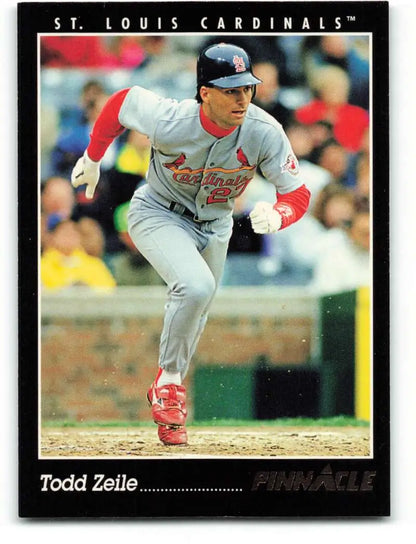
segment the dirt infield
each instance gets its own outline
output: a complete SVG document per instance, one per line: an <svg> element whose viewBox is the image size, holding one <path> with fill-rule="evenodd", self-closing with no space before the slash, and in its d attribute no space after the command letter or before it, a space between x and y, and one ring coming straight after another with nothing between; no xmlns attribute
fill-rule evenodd
<svg viewBox="0 0 416 544"><path fill-rule="evenodd" d="M40 457L78 457L83 458L98 457L102 458L127 457L164 457L197 458L230 457L365 457L371 455L370 432L369 427L218 427L192 427L188 429L188 446L165 446L158 441L156 427L143 427L51 428L42 429Z"/></svg>

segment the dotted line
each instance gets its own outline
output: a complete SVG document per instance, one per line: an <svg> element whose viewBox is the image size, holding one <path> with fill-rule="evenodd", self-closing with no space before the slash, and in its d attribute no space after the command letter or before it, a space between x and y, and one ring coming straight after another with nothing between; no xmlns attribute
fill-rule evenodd
<svg viewBox="0 0 416 544"><path fill-rule="evenodd" d="M153 492L161 492L159 493L166 492L241 492L244 490L240 488L140 488L139 491L144 493Z"/></svg>

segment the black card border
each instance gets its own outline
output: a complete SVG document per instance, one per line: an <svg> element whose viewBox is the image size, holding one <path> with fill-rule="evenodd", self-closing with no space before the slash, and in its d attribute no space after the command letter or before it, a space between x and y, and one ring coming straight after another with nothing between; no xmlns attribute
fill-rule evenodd
<svg viewBox="0 0 416 544"><path fill-rule="evenodd" d="M389 196L388 6L388 2L243 2L238 9L243 13L286 7L284 12L335 14L355 13L355 22L348 31L371 32L373 36L373 157L382 157L383 161L373 160L373 177L378 183L373 188L375 285L373 302L375 359L373 410L374 454L372 459L335 459L329 463L333 472L338 470L376 473L373 491L331 493L326 491L277 493L251 491L254 476L257 471L295 470L323 472L328 462L319 459L277 460L238 459L234 460L38 460L38 390L38 345L37 160L37 33L54 31L50 24L55 14L90 14L91 18L82 32L97 32L93 15L96 10L120 10L120 3L18 3L18 239L19 406L19 516L33 518L101 518L106 517L129 518L232 518L386 516L390 514L389 301L389 225L387 221ZM135 494L77 493L56 494L40 492L39 475L44 472L59 475L94 473L141 475L144 486L154 487L203 488L213 487L243 489L243 492L231 494L177 492L174 500L168 494L156 493L143 495ZM191 32L193 10L205 8L205 2L181 2L181 12L187 13ZM225 14L227 4L236 9L234 2L210 2L211 11L219 10ZM178 7L173 1L163 4L166 17ZM154 8L154 2L140 2L142 13ZM123 3L123 10L137 7L137 3Z"/></svg>

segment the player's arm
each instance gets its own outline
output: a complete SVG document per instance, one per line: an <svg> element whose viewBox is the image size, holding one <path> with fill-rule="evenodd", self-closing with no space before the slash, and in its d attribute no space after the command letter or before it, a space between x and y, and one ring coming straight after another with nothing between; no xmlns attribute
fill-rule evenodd
<svg viewBox="0 0 416 544"><path fill-rule="evenodd" d="M308 209L310 200L310 192L301 178L299 164L288 138L280 124L269 121L269 129L264 140L264 151L260 166L264 177L274 184L276 188L276 203L258 202L250 214L251 223L254 231L260 234L274 233L287 227L299 220Z"/></svg>
<svg viewBox="0 0 416 544"><path fill-rule="evenodd" d="M100 163L107 149L114 139L122 133L125 128L119 121L119 114L121 107L129 89L124 89L113 94L105 104L94 125L90 135L90 142L82 157L77 162L71 174L71 182L74 187L86 184L87 186L85 194L87 198L91 199L94 194L96 186L99 180L100 172Z"/></svg>
<svg viewBox="0 0 416 544"><path fill-rule="evenodd" d="M251 223L254 232L261 234L274 233L287 227L300 219L306 212L309 206L310 198L310 192L304 184L291 192L282 195L276 193L277 200L274 204L267 202L258 202L250 214Z"/></svg>

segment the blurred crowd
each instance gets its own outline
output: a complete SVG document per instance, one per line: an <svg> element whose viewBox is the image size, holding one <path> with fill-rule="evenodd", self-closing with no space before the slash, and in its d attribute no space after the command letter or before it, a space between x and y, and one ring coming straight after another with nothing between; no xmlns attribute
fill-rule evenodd
<svg viewBox="0 0 416 544"><path fill-rule="evenodd" d="M195 68L198 52L209 43L228 41L244 47L252 57L254 74L261 79L254 101L282 124L299 160L303 179L311 192L311 205L305 217L289 228L270 236L253 234L247 215L258 199L275 201L275 190L259 173L236 203L234 214L235 223L223 280L224 285L307 285L318 294L329 294L370 284L371 267L370 256L371 225L370 202L371 174L369 140L369 45L367 37L331 34L326 36L127 36L45 36L41 37L40 125L41 181L41 281L44 289L62 289L77 285L108 289L121 285L163 285L162 281L133 245L127 231L128 203L135 189L145 182L150 156L150 144L146 136L127 130L108 149L102 162L101 178L93 199L85 199L83 188L73 190L70 180L71 169L87 147L92 126L109 96L117 90L136 84L175 99L194 98L196 86Z"/></svg>

